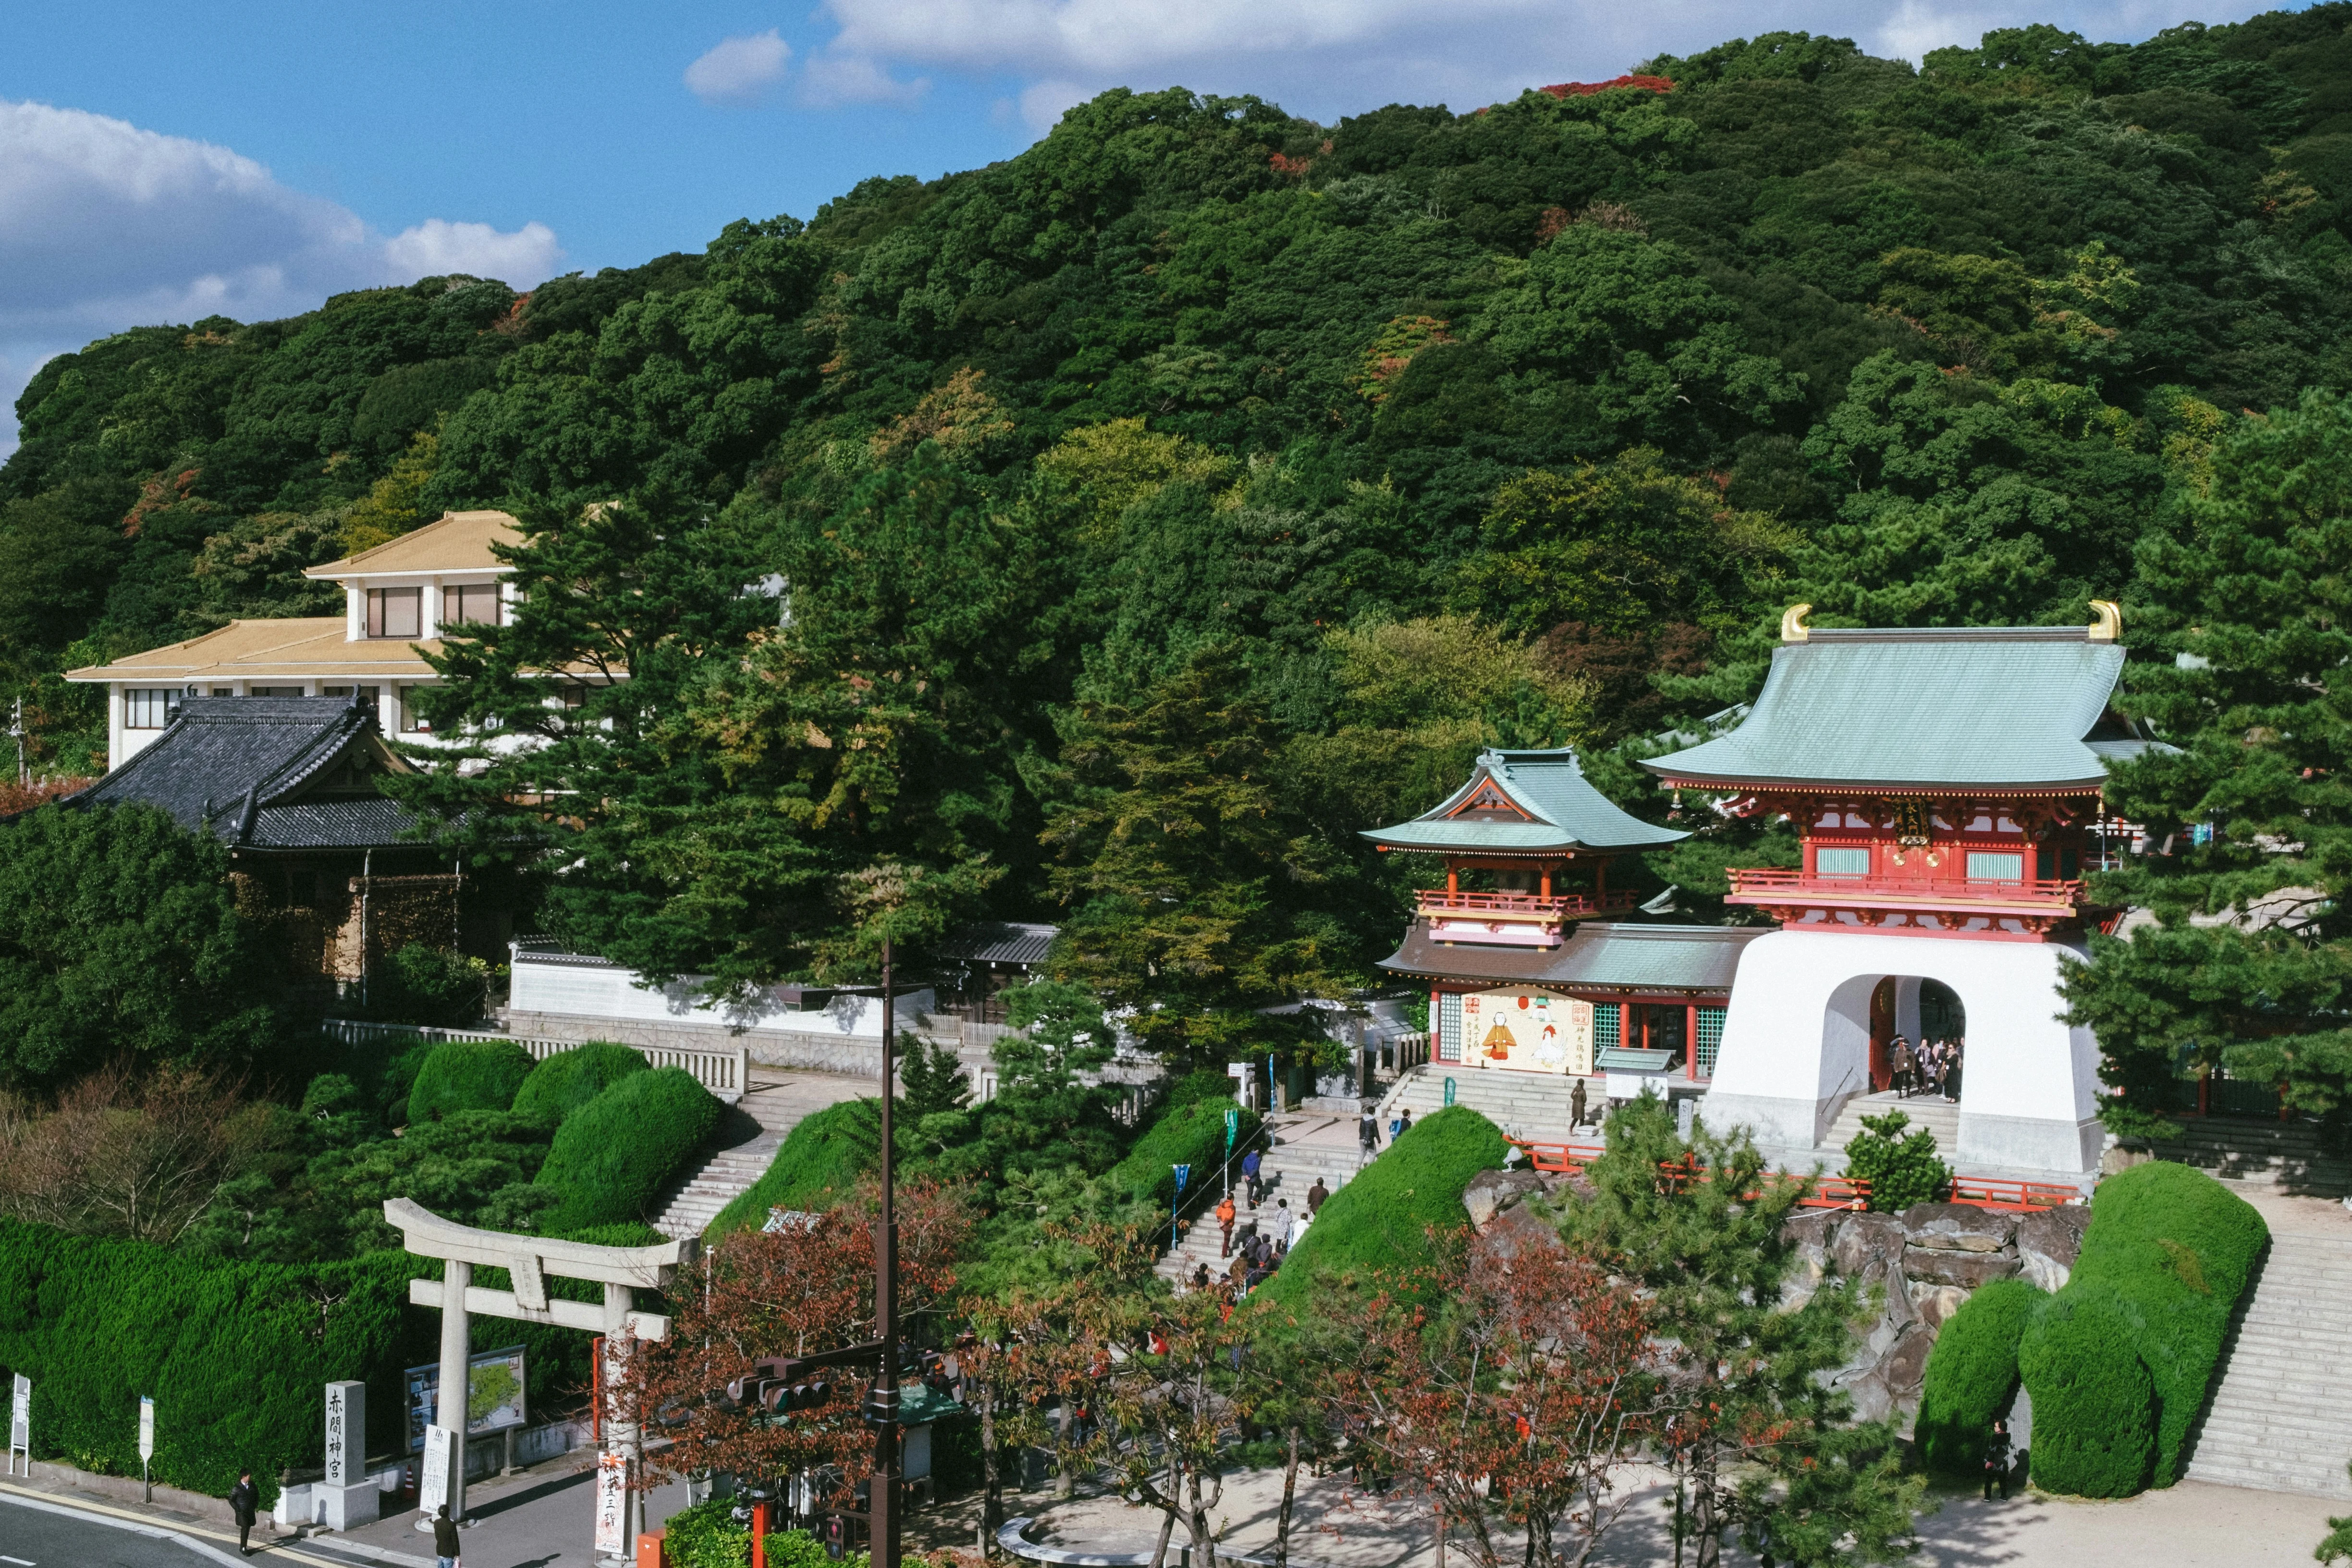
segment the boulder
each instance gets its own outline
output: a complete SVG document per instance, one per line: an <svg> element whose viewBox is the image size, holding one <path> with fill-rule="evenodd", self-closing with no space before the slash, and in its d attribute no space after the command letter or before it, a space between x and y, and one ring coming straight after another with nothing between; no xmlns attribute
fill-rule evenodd
<svg viewBox="0 0 2352 1568"><path fill-rule="evenodd" d="M2087 1205L2070 1205L2064 1207L2023 1216L2018 1225L2016 1245L2024 1279L2042 1290L2054 1293L2067 1283L2091 1218Z"/></svg>
<svg viewBox="0 0 2352 1568"><path fill-rule="evenodd" d="M1494 1216L1484 1227L1479 1239L1507 1260L1531 1250L1559 1249L1565 1245L1557 1228L1536 1216L1523 1206L1515 1206Z"/></svg>
<svg viewBox="0 0 2352 1568"><path fill-rule="evenodd" d="M1915 1408L1923 1386L1925 1368L1935 1342L1935 1334L1926 1326L1916 1326L1900 1338L1881 1363L1879 1372L1892 1401L1898 1405Z"/></svg>
<svg viewBox="0 0 2352 1568"><path fill-rule="evenodd" d="M1904 1272L1910 1279L1937 1285L1950 1285L1971 1290L1993 1279L2011 1277L2021 1272L2020 1258L2014 1253L1992 1253L1964 1251L1935 1247L1912 1247L1906 1250L1903 1264Z"/></svg>
<svg viewBox="0 0 2352 1568"><path fill-rule="evenodd" d="M1472 1178L1465 1188L1462 1200L1474 1225L1484 1231L1500 1212L1546 1190L1541 1175L1530 1170L1497 1170L1483 1172Z"/></svg>
<svg viewBox="0 0 2352 1568"><path fill-rule="evenodd" d="M2017 1230L2014 1215L1965 1204L1930 1203L1915 1205L1904 1212L1901 1221L1910 1247L1971 1252L1999 1252L2010 1244Z"/></svg>
<svg viewBox="0 0 2352 1568"><path fill-rule="evenodd" d="M1907 1242L1901 1220L1890 1215L1840 1213L1831 1246L1831 1257L1839 1273L1849 1278L1880 1277L1900 1264Z"/></svg>
<svg viewBox="0 0 2352 1568"><path fill-rule="evenodd" d="M1930 1333L1938 1333L1944 1322L1948 1321L1973 1292L1955 1285L1912 1281L1909 1290L1913 1305L1922 1323Z"/></svg>

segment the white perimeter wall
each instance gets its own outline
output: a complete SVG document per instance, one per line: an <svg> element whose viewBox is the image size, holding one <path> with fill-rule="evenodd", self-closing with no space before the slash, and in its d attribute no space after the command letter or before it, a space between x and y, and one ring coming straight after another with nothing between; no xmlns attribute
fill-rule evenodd
<svg viewBox="0 0 2352 1568"><path fill-rule="evenodd" d="M763 1005L718 1007L700 998L695 980L683 980L653 989L640 984L637 973L613 965L535 962L530 954L517 953L511 970L509 1006L514 1012L565 1015L656 1024L694 1024L735 1030L774 1030L880 1040L881 1004L878 996L839 995L823 1009L803 1009L770 995ZM935 993L925 989L899 994L898 1004L899 1027L915 1026L919 1015L936 1007Z"/></svg>

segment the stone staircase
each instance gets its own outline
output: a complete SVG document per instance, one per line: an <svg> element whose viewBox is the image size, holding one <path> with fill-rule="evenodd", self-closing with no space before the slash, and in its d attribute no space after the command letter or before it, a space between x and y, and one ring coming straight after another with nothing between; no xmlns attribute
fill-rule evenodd
<svg viewBox="0 0 2352 1568"><path fill-rule="evenodd" d="M2185 1117L2178 1119L2181 1135L2152 1145L2157 1157L2192 1165L2220 1178L2270 1188L2279 1193L2337 1198L2352 1193L2352 1161L2326 1153L2319 1145L2316 1129L2311 1123Z"/></svg>
<svg viewBox="0 0 2352 1568"><path fill-rule="evenodd" d="M1409 1070L1389 1092L1379 1110L1383 1149L1388 1143L1388 1123L1407 1108L1417 1121L1444 1107L1444 1082L1450 1077L1455 1083L1455 1103L1475 1109L1508 1134L1539 1142L1598 1141L1597 1127L1590 1124L1580 1133L1571 1129L1570 1102L1575 1078L1480 1068L1461 1064L1432 1062ZM1596 1119L1607 1110L1604 1080L1597 1077L1585 1079L1589 1119Z"/></svg>
<svg viewBox="0 0 2352 1568"><path fill-rule="evenodd" d="M2342 1331L2352 1294L2352 1227L2334 1236L2273 1226L2272 1245L2225 1350L2221 1377L2194 1442L2186 1473L2191 1479L2352 1501L2346 1464L2352 1459L2352 1363L2343 1354Z"/></svg>
<svg viewBox="0 0 2352 1568"><path fill-rule="evenodd" d="M1933 1133L1939 1154L1948 1163L1953 1163L1958 1139L1959 1105L1928 1094L1900 1098L1891 1091L1851 1096L1841 1109L1824 1142L1823 1149L1842 1154L1848 1143L1864 1131L1861 1120L1865 1116L1876 1117L1898 1110L1908 1117L1907 1131L1923 1128Z"/></svg>
<svg viewBox="0 0 2352 1568"><path fill-rule="evenodd" d="M654 1227L666 1237L677 1237L698 1235L735 1198L763 1176L784 1138L807 1116L842 1100L874 1094L876 1080L799 1071L761 1083L755 1071L754 1082L721 1126L723 1137L730 1126L739 1141L712 1153L666 1194Z"/></svg>
<svg viewBox="0 0 2352 1568"><path fill-rule="evenodd" d="M1239 1213L1235 1231L1237 1238L1253 1217L1264 1222L1276 1214L1277 1199L1286 1199L1292 1211L1304 1212L1307 1194L1319 1175L1328 1190L1335 1193L1359 1170L1358 1119L1354 1114L1307 1111L1276 1116L1272 1121L1273 1145L1262 1152L1262 1173L1268 1182L1265 1195L1255 1215L1247 1205L1245 1190L1236 1169L1234 1190ZM1190 1277L1197 1264L1206 1263L1213 1276L1222 1276L1228 1264L1220 1257L1221 1238L1213 1213L1214 1198L1190 1217L1192 1223L1179 1246L1158 1260L1157 1272L1174 1282Z"/></svg>

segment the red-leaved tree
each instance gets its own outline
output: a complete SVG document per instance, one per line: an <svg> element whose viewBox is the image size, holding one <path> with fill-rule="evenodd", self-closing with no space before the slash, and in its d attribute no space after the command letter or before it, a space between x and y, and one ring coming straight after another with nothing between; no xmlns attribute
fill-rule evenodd
<svg viewBox="0 0 2352 1568"><path fill-rule="evenodd" d="M1458 1289L1432 1307L1378 1300L1360 1354L1335 1380L1335 1404L1351 1439L1364 1447L1381 1469L1421 1482L1481 1568L1503 1568L1503 1530L1522 1537L1528 1568L1585 1564L1631 1500L1617 1494L1616 1475L1662 1424L1671 1397L1654 1364L1649 1321L1638 1297L1592 1262L1544 1238L1523 1244L1487 1235L1470 1244Z"/></svg>
<svg viewBox="0 0 2352 1568"><path fill-rule="evenodd" d="M637 1348L625 1374L608 1395L607 1411L615 1421L642 1421L646 1436L674 1438L669 1447L648 1455L639 1481L647 1487L706 1468L756 1478L778 1478L807 1469L837 1468L843 1496L871 1469L873 1437L858 1413L870 1368L835 1368L824 1373L835 1392L822 1407L777 1415L727 1397L729 1384L761 1375L760 1361L839 1349L875 1338L873 1207L871 1190L800 1226L730 1234L678 1275L669 1291L674 1308L667 1338ZM954 1285L953 1264L971 1226L961 1197L934 1184L916 1184L896 1194L901 1336L940 1304Z"/></svg>

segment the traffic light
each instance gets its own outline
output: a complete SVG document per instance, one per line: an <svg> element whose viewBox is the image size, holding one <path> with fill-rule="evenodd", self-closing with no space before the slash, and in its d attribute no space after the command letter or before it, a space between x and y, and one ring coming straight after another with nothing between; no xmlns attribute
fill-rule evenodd
<svg viewBox="0 0 2352 1568"><path fill-rule="evenodd" d="M845 1555L847 1521L837 1514L827 1516L824 1525L824 1546L828 1558L840 1562Z"/></svg>

